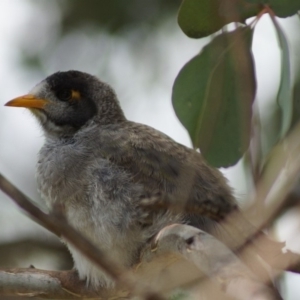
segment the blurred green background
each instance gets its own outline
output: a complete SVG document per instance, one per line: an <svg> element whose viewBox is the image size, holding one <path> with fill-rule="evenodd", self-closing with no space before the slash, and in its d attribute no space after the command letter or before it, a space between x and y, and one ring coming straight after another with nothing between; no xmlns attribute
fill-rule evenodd
<svg viewBox="0 0 300 300"><path fill-rule="evenodd" d="M0 97L0 171L29 196L43 206L36 191L35 176L35 165L38 152L43 142L42 132L35 121L25 109L15 109L2 106L9 100L28 92L31 88L45 77L56 71L75 69L94 74L114 87L127 117L134 121L147 124L169 135L177 141L186 145L191 145L188 135L176 117L171 104L171 92L174 79L184 64L200 51L202 47L210 41L210 37L198 40L189 39L181 31L177 23L177 12L181 1L177 0L114 0L110 1L84 0L1 0L0 5L0 76L1 80ZM31 264L38 268L55 269L65 269L73 267L69 254L57 239L25 216L0 191L0 267L27 267ZM258 23L254 38L253 47L258 82L257 101L265 130L262 141L264 150L269 149L276 129L276 96L280 73L280 55L274 30L268 17L264 16ZM296 83L300 62L300 22L298 16L279 20L289 40L293 79ZM278 223L277 234L288 241L288 247L300 253L300 241L294 238L300 227L299 212L295 211L284 215ZM243 171L243 163L224 171L230 181L241 204L251 190L251 183ZM283 290L288 300L297 299L300 292L300 276L290 275L283 282ZM300 75L295 90L295 111L300 108Z"/></svg>

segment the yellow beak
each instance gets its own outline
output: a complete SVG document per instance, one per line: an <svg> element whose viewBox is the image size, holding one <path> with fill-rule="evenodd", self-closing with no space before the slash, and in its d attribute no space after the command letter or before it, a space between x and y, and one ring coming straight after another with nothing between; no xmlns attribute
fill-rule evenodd
<svg viewBox="0 0 300 300"><path fill-rule="evenodd" d="M34 95L28 94L20 97L18 97L6 103L5 106L23 107L28 108L37 108L42 109L49 101L42 99L36 98Z"/></svg>

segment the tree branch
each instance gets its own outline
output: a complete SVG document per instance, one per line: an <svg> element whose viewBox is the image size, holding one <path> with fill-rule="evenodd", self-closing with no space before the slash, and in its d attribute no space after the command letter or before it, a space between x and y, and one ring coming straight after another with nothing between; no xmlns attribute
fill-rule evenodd
<svg viewBox="0 0 300 300"><path fill-rule="evenodd" d="M140 263L134 267L132 271L138 279L135 283L139 286L144 286L146 282L155 288L156 292L167 294L177 288L189 288L190 294L193 294L193 290L197 290L197 295L214 295L214 299L254 300L258 298L266 300L277 300L281 299L274 289L260 282L242 262L224 245L209 234L190 226L179 224L175 224L166 227L158 233L153 242L146 247L142 253ZM112 297L117 299L130 298L130 291L123 287L117 286L112 290L103 289L94 291L86 287L84 282L79 280L75 271L68 271L60 272L31 269L0 270L0 295L19 295L43 298L62 299L73 299L77 297L104 299Z"/></svg>

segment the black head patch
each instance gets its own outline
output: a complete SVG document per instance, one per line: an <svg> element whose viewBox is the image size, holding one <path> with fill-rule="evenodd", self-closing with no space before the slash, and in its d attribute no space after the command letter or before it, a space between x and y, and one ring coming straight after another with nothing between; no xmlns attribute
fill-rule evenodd
<svg viewBox="0 0 300 300"><path fill-rule="evenodd" d="M65 112L58 118L51 118L54 123L59 126L68 125L78 129L84 125L87 121L97 114L97 107L91 87L94 83L95 79L92 75L77 71L68 71L66 72L57 72L46 78L46 81L49 85L51 90L59 101L66 102L68 105Z"/></svg>

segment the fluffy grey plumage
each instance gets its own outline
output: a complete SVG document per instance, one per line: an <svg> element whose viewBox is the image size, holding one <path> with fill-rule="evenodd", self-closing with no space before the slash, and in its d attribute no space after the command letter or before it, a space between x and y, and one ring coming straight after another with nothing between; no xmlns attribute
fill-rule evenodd
<svg viewBox="0 0 300 300"><path fill-rule="evenodd" d="M174 223L186 223L206 230L213 221L218 221L237 207L234 199L225 179L219 171L208 166L198 152L177 143L162 133L148 126L128 121L124 115L114 92L109 86L91 75L76 71L54 73L39 84L29 93L34 96L21 97L11 101L6 105L29 107L41 124L45 133L46 141L40 152L37 170L38 189L50 208L57 201L64 206L66 216L70 223L102 249L106 250L114 259L126 268L138 261L139 251L151 236L167 225ZM81 278L86 278L94 287L111 285L110 279L97 269L70 245L68 245L74 259L75 265ZM194 207L197 213L184 213L166 209L149 211L141 204L141 200L154 197L186 207Z"/></svg>

